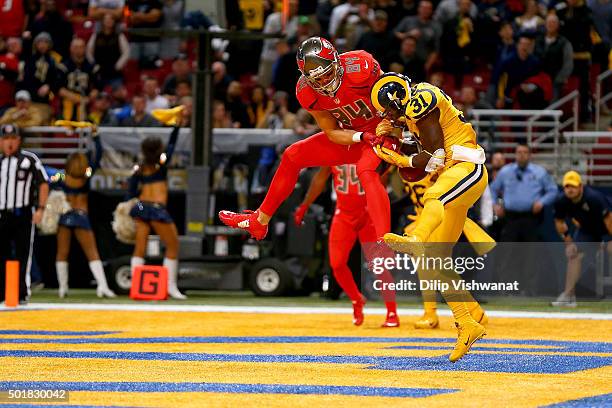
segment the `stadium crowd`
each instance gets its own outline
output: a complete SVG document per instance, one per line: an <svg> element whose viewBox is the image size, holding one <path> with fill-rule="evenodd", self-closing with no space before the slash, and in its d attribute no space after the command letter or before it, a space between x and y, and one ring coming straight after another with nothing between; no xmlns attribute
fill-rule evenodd
<svg viewBox="0 0 612 408"><path fill-rule="evenodd" d="M572 89L580 89L583 122L591 117L591 83L593 76L608 67L612 18L612 4L602 0L537 1L533 0L441 0L352 0L290 1L287 16L278 11L281 2L263 1L260 5L241 9L237 0L227 0L226 5L227 22L217 22L233 31L246 29L268 33L286 33L286 38L217 44L214 65L215 127L265 128L274 127L303 129L294 93L298 73L294 62L297 47L302 40L313 35L329 37L339 51L364 48L381 63L383 70L405 73L416 81L426 80L445 89L464 108L543 108ZM52 118L88 120L107 126L155 126L159 124L149 115L152 109L191 103L191 83L194 66L193 44L186 40L167 36L147 36L130 34L125 28L218 28L211 20L200 12L186 12L184 0L90 0L5 1L0 14L0 122L26 126L48 124Z"/></svg>

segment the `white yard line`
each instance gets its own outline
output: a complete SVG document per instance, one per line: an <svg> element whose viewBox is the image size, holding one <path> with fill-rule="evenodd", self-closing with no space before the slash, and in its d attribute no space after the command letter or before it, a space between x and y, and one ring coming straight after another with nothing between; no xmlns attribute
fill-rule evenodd
<svg viewBox="0 0 612 408"><path fill-rule="evenodd" d="M287 314L351 314L353 309L342 307L302 307L280 306L237 306L215 305L137 304L127 304L119 303L115 304L61 303L32 303L15 309L10 309L0 305L0 311L7 310L86 310L109 311L147 311L170 312L209 312L242 313ZM503 318L530 318L553 319L576 319L599 320L612 320L612 313L548 312L522 311L487 311L488 316ZM422 315L422 309L415 308L399 308L398 315ZM373 315L384 315L386 312L384 308L366 308L366 313ZM450 310L438 310L439 314L443 316L451 316Z"/></svg>

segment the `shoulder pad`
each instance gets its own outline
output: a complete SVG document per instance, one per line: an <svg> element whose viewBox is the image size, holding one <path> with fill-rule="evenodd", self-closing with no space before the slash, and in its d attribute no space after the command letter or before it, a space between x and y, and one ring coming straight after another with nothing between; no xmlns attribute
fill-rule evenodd
<svg viewBox="0 0 612 408"><path fill-rule="evenodd" d="M418 121L435 109L439 102L439 98L440 94L435 86L425 83L420 83L413 87L410 100L406 106L405 113L407 118L413 121Z"/></svg>
<svg viewBox="0 0 612 408"><path fill-rule="evenodd" d="M313 110L314 107L317 101L317 94L308 84L305 78L301 76L296 86L296 97L302 107L307 110Z"/></svg>
<svg viewBox="0 0 612 408"><path fill-rule="evenodd" d="M344 79L351 84L357 84L361 85L370 78L375 79L380 75L380 66L370 53L364 51L352 51L341 54L340 57L341 63L344 69Z"/></svg>

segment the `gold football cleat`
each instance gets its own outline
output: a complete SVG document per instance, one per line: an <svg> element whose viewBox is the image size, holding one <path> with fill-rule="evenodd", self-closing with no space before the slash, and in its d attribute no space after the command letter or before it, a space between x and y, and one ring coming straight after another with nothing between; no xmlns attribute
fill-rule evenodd
<svg viewBox="0 0 612 408"><path fill-rule="evenodd" d="M458 331L458 338L454 349L449 357L450 362L455 362L460 359L466 354L468 353L471 347L475 342L483 337L486 333L485 327L475 321L473 322L468 322L463 324L455 323Z"/></svg>
<svg viewBox="0 0 612 408"><path fill-rule="evenodd" d="M423 313L425 314L415 321L414 325L416 329L434 329L439 327L439 319L437 313Z"/></svg>
<svg viewBox="0 0 612 408"><path fill-rule="evenodd" d="M383 238L386 244L394 251L408 254L414 257L416 257L424 255L425 251L423 243L417 236L413 235L399 235L390 233L386 233Z"/></svg>

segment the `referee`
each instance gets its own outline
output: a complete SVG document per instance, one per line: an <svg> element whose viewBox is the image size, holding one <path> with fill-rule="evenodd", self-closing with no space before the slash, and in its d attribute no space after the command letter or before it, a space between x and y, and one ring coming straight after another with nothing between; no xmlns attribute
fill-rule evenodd
<svg viewBox="0 0 612 408"><path fill-rule="evenodd" d="M29 293L31 259L34 236L34 225L41 221L49 190L48 178L41 162L35 154L21 149L21 138L18 127L8 123L0 128L0 145L1 149L0 164L0 301L4 301L5 293L5 265L7 259L17 259L20 264L19 295L20 303L25 302Z"/></svg>

